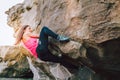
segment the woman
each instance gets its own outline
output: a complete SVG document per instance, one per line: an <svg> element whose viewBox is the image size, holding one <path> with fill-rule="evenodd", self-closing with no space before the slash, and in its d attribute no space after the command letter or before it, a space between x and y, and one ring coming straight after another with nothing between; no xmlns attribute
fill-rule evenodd
<svg viewBox="0 0 120 80"><path fill-rule="evenodd" d="M59 35L55 33L47 27L44 26L41 31L40 34L40 36L38 35L33 34L32 31L31 27L28 25L24 25L26 26L21 27L18 32L18 34L16 38L16 43L14 44L18 44L21 40L22 41L24 45L31 53L31 54L37 58L42 59L40 60L52 62L59 63L68 68L78 68L78 67L74 65L69 62L64 61L62 57L64 56L59 57L55 55L54 55L49 51L48 46L48 37L51 36L53 38L58 40L59 41L69 41L69 38L64 36ZM40 40L37 40L38 39Z"/></svg>

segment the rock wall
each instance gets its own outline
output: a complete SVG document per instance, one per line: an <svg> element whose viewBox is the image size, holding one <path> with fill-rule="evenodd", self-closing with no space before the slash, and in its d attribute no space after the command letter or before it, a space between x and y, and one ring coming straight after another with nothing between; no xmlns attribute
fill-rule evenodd
<svg viewBox="0 0 120 80"><path fill-rule="evenodd" d="M59 34L63 34L70 37L71 41L68 43L63 44L58 42L55 42L52 38L51 41L50 48L51 52L55 53L60 53L65 54L73 58L87 66L88 66L93 69L96 73L100 75L100 80L103 80L103 78L107 80L115 80L113 79L119 80L120 78L118 74L120 73L120 58L119 60L120 54L120 49L119 51L120 45L120 14L119 16L120 8L120 1L118 0L28 0L21 3L23 4L18 4L14 6L7 11L6 10L6 14L8 14L8 25L14 28L15 33L21 25L28 24L34 29L36 33L39 33L41 29L43 26L47 26L51 29ZM91 79L94 80L96 79Z"/></svg>
<svg viewBox="0 0 120 80"><path fill-rule="evenodd" d="M24 49L23 47L13 46L1 46L0 49L0 77L20 77L18 78L23 77L32 77L33 76L31 70L30 70L28 62L26 56L29 55L29 52Z"/></svg>
<svg viewBox="0 0 120 80"><path fill-rule="evenodd" d="M9 16L8 17L8 24L15 29L19 27L21 25L28 24L35 28L41 27L45 25L49 27L55 31L61 34L65 34L69 36L76 41L87 40L90 42L101 43L108 40L119 38L120 29L119 26L119 0L96 0L73 0L46 0L48 1L40 0L27 0L29 1L24 1L24 3L23 4L19 4L11 8L6 12Z"/></svg>

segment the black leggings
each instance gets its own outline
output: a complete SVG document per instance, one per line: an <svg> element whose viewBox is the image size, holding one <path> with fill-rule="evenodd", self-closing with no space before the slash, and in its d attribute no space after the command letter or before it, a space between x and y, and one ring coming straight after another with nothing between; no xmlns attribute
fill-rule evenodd
<svg viewBox="0 0 120 80"><path fill-rule="evenodd" d="M57 57L59 56L54 55L49 51L48 46L48 36L52 36L50 37L57 39L58 34L55 33L48 28L44 26L41 31L40 34L39 42L42 42L40 43L39 43L37 48L36 51L38 54L38 58L39 58L44 61L55 62L55 63L59 63L68 68L79 68L77 66L73 65L69 62L67 62L63 59L63 55L62 57Z"/></svg>

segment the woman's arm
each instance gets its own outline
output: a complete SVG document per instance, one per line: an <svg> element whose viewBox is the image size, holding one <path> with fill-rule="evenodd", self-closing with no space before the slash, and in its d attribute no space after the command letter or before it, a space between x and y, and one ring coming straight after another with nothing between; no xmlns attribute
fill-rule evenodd
<svg viewBox="0 0 120 80"><path fill-rule="evenodd" d="M39 35L37 34L31 34L30 37L35 38L39 38Z"/></svg>

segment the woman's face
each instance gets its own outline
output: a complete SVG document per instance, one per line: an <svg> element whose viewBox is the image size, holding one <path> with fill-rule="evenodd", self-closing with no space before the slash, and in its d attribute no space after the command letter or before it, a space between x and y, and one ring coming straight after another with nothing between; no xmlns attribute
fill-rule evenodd
<svg viewBox="0 0 120 80"><path fill-rule="evenodd" d="M33 31L31 27L27 27L25 30L25 32L32 32Z"/></svg>

